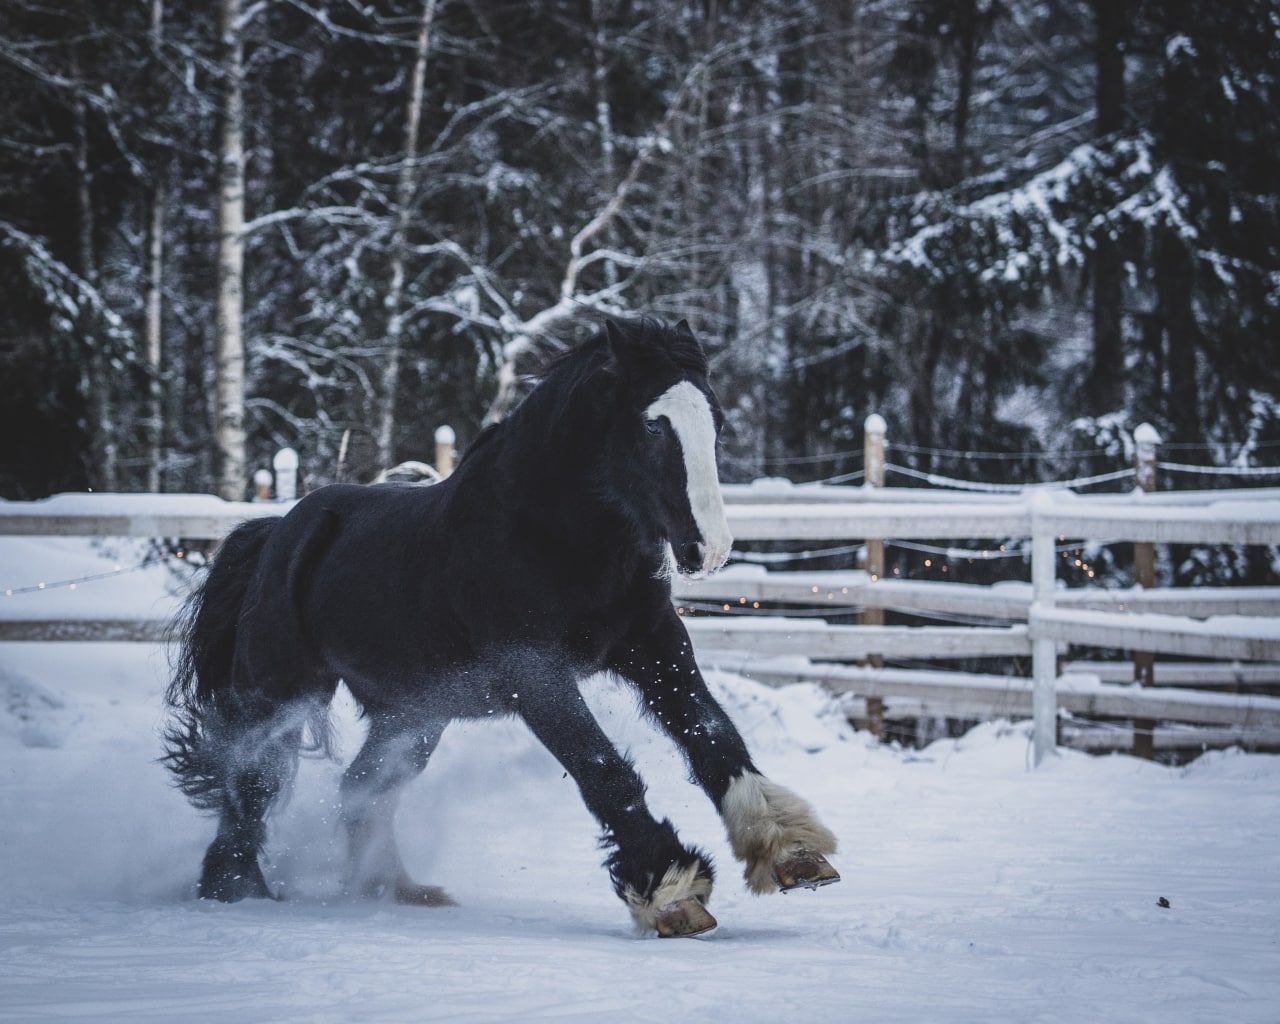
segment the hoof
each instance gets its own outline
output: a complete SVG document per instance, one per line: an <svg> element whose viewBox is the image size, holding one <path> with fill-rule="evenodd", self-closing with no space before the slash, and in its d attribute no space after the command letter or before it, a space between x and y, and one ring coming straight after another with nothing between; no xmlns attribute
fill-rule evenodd
<svg viewBox="0 0 1280 1024"><path fill-rule="evenodd" d="M773 875L780 890L784 892L799 888L813 889L840 881L840 875L822 855L812 851L802 850L774 864Z"/></svg>
<svg viewBox="0 0 1280 1024"><path fill-rule="evenodd" d="M232 903L249 898L274 899L258 864L256 854L233 847L220 841L215 841L206 853L197 892L200 899Z"/></svg>
<svg viewBox="0 0 1280 1024"><path fill-rule="evenodd" d="M707 910L697 897L688 897L667 905L659 913L654 924L660 937L687 937L705 933L717 927L717 921Z"/></svg>
<svg viewBox="0 0 1280 1024"><path fill-rule="evenodd" d="M440 886L418 884L405 874L397 879L366 879L358 885L348 881L344 891L349 896L372 901L391 901L401 905L427 907L458 906L457 902Z"/></svg>
<svg viewBox="0 0 1280 1024"><path fill-rule="evenodd" d="M400 882L396 887L394 893L394 902L403 905L430 907L458 906L457 902L440 886L423 885L412 882Z"/></svg>

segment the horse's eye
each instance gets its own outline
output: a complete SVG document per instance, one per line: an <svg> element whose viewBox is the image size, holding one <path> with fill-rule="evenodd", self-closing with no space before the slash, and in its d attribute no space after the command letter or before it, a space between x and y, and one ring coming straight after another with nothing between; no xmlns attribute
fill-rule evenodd
<svg viewBox="0 0 1280 1024"><path fill-rule="evenodd" d="M648 433L655 436L659 436L663 433L661 421L657 419L650 419L645 421L645 428Z"/></svg>

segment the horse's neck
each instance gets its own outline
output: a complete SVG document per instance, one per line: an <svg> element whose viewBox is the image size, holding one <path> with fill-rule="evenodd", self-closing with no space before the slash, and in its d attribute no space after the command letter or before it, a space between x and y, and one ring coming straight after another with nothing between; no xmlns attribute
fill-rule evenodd
<svg viewBox="0 0 1280 1024"><path fill-rule="evenodd" d="M478 485L488 492L497 514L510 519L514 533L552 553L589 565L607 566L614 576L654 575L661 563L656 552L644 552L622 513L600 496L589 451L580 446L554 446L506 445L503 438L497 438L469 470L475 475L466 484Z"/></svg>

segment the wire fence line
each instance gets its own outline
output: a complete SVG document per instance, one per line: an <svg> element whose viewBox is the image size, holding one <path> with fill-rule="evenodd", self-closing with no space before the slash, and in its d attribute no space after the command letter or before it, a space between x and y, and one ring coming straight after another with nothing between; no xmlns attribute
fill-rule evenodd
<svg viewBox="0 0 1280 1024"><path fill-rule="evenodd" d="M1116 459L1121 453L1099 449L995 451L966 450L892 442L885 437L884 419L874 413L867 417L863 450L844 450L812 455L782 456L765 460L766 465L786 469L832 462L861 462L861 468L819 478L811 482L830 486L862 482L883 487L885 471L913 479L930 487L983 493L1017 495L1038 488L1061 488L1076 490L1133 479L1138 475L1137 466L1055 480L1035 480L1018 483L967 478L930 471L884 460L886 452L968 462L979 461L1053 463L1066 459ZM1280 441L1259 441L1237 442L1230 445L1203 443L1164 443L1150 425L1142 424L1124 439L1124 457L1144 460L1149 474L1158 469L1167 473L1206 477L1250 479L1280 478L1280 466L1245 465L1246 460L1261 452L1280 447ZM1172 461L1155 461L1156 451L1203 452L1220 459L1226 450L1236 450L1226 465L1209 465ZM1153 478L1137 481L1139 489L1154 490Z"/></svg>

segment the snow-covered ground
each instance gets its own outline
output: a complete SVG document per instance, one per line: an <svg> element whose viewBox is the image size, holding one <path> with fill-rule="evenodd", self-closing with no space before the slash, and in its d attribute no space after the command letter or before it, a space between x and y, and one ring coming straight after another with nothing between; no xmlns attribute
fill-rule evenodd
<svg viewBox="0 0 1280 1024"><path fill-rule="evenodd" d="M1075 752L1030 772L1028 729L1000 722L917 752L877 746L812 686L775 690L713 672L710 682L748 738L761 767L808 797L839 835L844 882L817 892L761 897L747 895L711 806L687 780L669 743L635 717L631 697L606 679L588 686L589 699L618 743L631 750L651 787L651 805L672 818L686 840L709 848L720 866L711 906L721 927L708 937L683 941L636 938L599 865L596 828L570 779L517 722L453 725L427 771L406 793L400 816L401 845L412 872L448 888L458 908L426 910L345 902L338 895L342 848L336 832L335 799L341 763L303 761L292 801L274 823L267 875L287 898L279 903L206 904L192 898L198 863L213 827L171 789L156 760L166 668L164 651L138 644L0 644L0 1020L237 1021L1280 1021L1280 757L1216 752L1176 770L1122 756L1091 758ZM80 603L153 606L162 600L163 569L132 573L99 584L4 598L3 589L95 569L82 542L0 539L0 600L33 602L31 615ZM355 710L342 694L334 712L348 759L358 746L362 729Z"/></svg>

